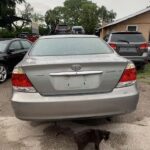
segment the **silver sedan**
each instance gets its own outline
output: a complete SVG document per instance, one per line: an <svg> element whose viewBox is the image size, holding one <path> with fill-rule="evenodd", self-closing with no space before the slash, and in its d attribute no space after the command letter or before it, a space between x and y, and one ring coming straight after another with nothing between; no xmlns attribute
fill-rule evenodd
<svg viewBox="0 0 150 150"><path fill-rule="evenodd" d="M131 112L135 110L138 102L139 94L136 83L136 70L134 64L128 60L120 56L102 40L95 36L83 35L57 35L51 36L41 37L34 45L24 58L15 68L12 75L13 95L11 100L13 108L17 118L25 120L41 120L64 119L70 118L93 117L101 117L122 114Z"/></svg>

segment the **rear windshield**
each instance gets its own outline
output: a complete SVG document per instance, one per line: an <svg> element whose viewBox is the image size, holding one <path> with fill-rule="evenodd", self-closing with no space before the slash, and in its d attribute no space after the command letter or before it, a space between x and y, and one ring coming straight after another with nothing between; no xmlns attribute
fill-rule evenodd
<svg viewBox="0 0 150 150"><path fill-rule="evenodd" d="M74 31L77 31L82 32L82 29L80 28L73 28Z"/></svg>
<svg viewBox="0 0 150 150"><path fill-rule="evenodd" d="M30 54L36 56L53 56L70 55L80 55L97 54L105 54L114 52L109 48L106 43L98 38L56 38L52 39L52 38L50 39L42 39L38 40L38 41L34 46L31 51Z"/></svg>
<svg viewBox="0 0 150 150"><path fill-rule="evenodd" d="M125 41L130 42L145 42L145 40L143 36L141 35L143 34L112 34L111 41L114 42L121 42Z"/></svg>

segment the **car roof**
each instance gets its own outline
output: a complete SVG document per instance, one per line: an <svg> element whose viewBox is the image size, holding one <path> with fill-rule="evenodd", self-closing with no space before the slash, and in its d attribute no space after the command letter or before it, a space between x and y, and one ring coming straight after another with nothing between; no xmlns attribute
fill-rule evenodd
<svg viewBox="0 0 150 150"><path fill-rule="evenodd" d="M113 32L110 34L143 34L140 32L131 32L125 31L127 32Z"/></svg>
<svg viewBox="0 0 150 150"><path fill-rule="evenodd" d="M68 35L58 35L44 36L43 36L38 39L52 39L57 38L55 39L60 38L99 38L97 36L93 35L74 35L70 34Z"/></svg>

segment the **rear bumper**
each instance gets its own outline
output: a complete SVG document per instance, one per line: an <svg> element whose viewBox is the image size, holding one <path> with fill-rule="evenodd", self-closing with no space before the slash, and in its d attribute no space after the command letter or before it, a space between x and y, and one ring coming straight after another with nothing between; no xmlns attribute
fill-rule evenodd
<svg viewBox="0 0 150 150"><path fill-rule="evenodd" d="M96 94L78 95L62 96L58 96L44 97L37 93L28 93L14 92L12 98L12 104L16 117L23 120L43 120L64 119L71 118L92 117L100 117L109 116L131 112L135 110L138 102L139 96L139 94L136 85L132 86L123 88L117 88L113 90L113 92L102 94Z"/></svg>
<svg viewBox="0 0 150 150"><path fill-rule="evenodd" d="M123 56L126 58L132 61L136 64L146 64L148 61L148 53L145 53L141 56Z"/></svg>

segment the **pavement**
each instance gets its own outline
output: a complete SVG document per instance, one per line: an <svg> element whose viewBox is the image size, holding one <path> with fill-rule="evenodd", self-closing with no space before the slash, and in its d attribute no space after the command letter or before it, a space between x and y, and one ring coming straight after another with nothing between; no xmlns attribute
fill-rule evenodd
<svg viewBox="0 0 150 150"><path fill-rule="evenodd" d="M140 98L139 103L135 112L129 114L113 117L111 121L104 119L92 119L76 120L58 121L56 125L55 122L30 122L18 120L14 115L11 105L10 100L12 91L10 82L9 80L3 84L0 84L0 150L77 150L77 145L74 140L74 134L81 131L88 129L97 129L110 131L110 138L106 141L102 141L100 145L100 150L150 150L150 85L146 83L142 82L138 83L140 91ZM89 144L85 150L94 150L93 144Z"/></svg>

